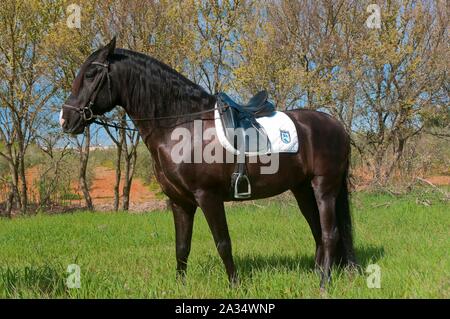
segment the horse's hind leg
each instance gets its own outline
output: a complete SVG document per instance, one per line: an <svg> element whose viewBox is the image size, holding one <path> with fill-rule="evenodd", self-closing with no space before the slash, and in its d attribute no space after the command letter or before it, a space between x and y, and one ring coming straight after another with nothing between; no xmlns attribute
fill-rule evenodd
<svg viewBox="0 0 450 319"><path fill-rule="evenodd" d="M192 235L193 223L196 207L193 205L181 205L172 201L170 202L173 213L175 226L176 244L177 272L177 277L182 280L184 280L186 274L187 264L188 257L190 252Z"/></svg>
<svg viewBox="0 0 450 319"><path fill-rule="evenodd" d="M341 179L333 176L317 176L312 179L312 184L319 212L321 229L322 232L321 237L323 248L322 279L321 277L321 288L325 288L325 285L331 281L331 268L335 260L337 251L337 245L339 238L339 234L337 225L336 210L336 200L341 184Z"/></svg>
<svg viewBox="0 0 450 319"><path fill-rule="evenodd" d="M322 235L320 223L319 211L316 202L316 201L312 187L309 183L300 186L291 190L295 197L297 201L299 207L301 211L308 223L310 227L316 244L315 261L315 266L318 270L322 268L323 256L323 249L321 237Z"/></svg>

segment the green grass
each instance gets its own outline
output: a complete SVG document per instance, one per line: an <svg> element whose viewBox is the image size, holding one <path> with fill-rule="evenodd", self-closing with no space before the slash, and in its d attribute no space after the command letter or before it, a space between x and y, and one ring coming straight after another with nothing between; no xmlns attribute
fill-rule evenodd
<svg viewBox="0 0 450 319"><path fill-rule="evenodd" d="M377 263L382 270L381 289L368 289L366 283L366 274L334 270L334 280L326 296L320 294L318 276L313 270L314 243L307 224L293 201L260 201L255 205L234 205L227 209L235 260L242 283L236 288L229 288L222 263L216 251L206 222L200 211L196 216L191 255L189 261L187 283L183 285L175 280L174 234L172 216L167 211L148 214L98 213L80 212L66 215L23 217L11 220L0 220L0 298L171 298L214 297L234 298L381 298L450 297L449 232L450 227L449 204L433 197L429 198L430 206L416 204L416 195L395 198L385 195L356 194L352 199L357 255L364 269L369 263ZM68 264L78 264L81 268L81 289L68 289L65 284Z"/></svg>

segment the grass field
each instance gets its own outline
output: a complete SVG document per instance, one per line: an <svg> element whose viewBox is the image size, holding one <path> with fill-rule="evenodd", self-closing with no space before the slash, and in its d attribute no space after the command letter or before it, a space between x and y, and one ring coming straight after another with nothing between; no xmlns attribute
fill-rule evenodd
<svg viewBox="0 0 450 319"><path fill-rule="evenodd" d="M398 198L387 195L358 194L353 196L352 201L355 230L357 256L364 269L368 264L375 263L381 267L381 289L369 289L366 284L367 275L362 270L359 274L335 270L333 283L326 295L320 295L318 275L313 271L314 244L309 228L293 201L259 201L254 205L234 205L227 210L235 260L242 283L236 288L229 288L222 263L216 251L206 222L200 211L196 217L186 285L178 283L175 279L174 234L172 216L167 212L144 214L80 212L57 216L42 215L0 221L0 298L199 298L209 297L266 298L393 298L450 298L450 260L449 256L450 204L430 195L425 199L410 195ZM81 289L68 289L65 284L68 264L78 264L81 270Z"/></svg>

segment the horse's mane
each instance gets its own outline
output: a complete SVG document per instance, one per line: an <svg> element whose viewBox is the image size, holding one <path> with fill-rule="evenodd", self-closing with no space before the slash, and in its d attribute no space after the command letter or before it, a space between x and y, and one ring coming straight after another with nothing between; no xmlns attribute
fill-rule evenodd
<svg viewBox="0 0 450 319"><path fill-rule="evenodd" d="M196 84L169 66L154 58L144 54L124 49L115 49L113 60L126 61L126 66L132 72L137 72L133 78L133 83L127 83L131 91L129 93L131 97L133 111L141 116L154 117L181 114L185 114L208 107L214 101L214 97L206 92L200 85Z"/></svg>

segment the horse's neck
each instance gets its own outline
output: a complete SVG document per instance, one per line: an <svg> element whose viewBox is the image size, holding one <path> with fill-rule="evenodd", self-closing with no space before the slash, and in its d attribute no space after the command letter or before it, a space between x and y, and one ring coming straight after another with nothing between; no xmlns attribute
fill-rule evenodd
<svg viewBox="0 0 450 319"><path fill-rule="evenodd" d="M153 83L146 83L146 78L142 79L142 75L135 71L132 75L141 79L133 78L127 79L128 83L134 83L137 87L128 87L124 85L128 89L122 90L122 103L130 118L133 119L136 126L139 130L143 140L150 148L150 144L158 144L163 140L167 140L173 130L177 127L189 125L195 119L201 118L199 116L193 117L188 115L193 113L214 108L216 98L195 86L190 87L186 83L185 96L175 91L178 89L167 85L165 79L147 79ZM162 85L156 89L162 95L157 97L152 96L150 91L155 91L155 85ZM177 117L173 119L157 119L166 116Z"/></svg>

